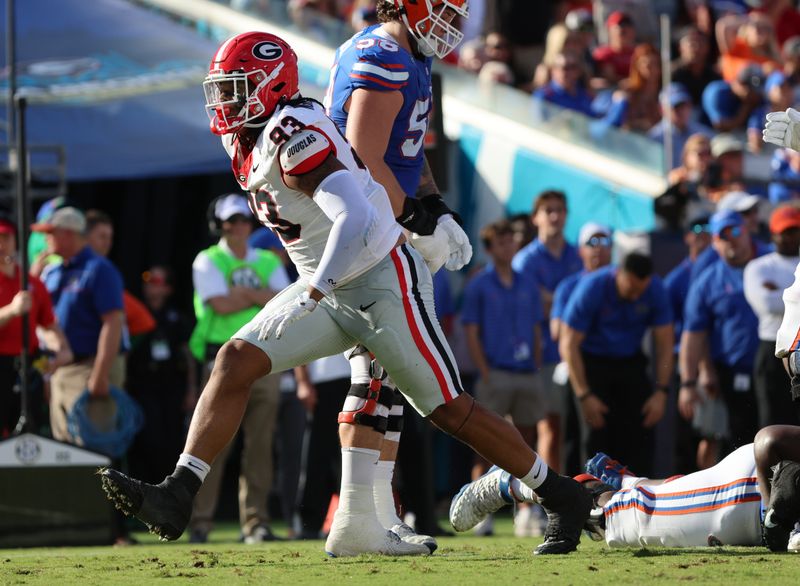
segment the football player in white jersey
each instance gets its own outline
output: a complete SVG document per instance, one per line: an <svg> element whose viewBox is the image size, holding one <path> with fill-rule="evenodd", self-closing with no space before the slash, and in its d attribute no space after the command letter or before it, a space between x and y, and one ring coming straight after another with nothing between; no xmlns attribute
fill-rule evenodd
<svg viewBox="0 0 800 586"><path fill-rule="evenodd" d="M595 508L585 528L594 540L605 540L610 547L695 547L728 545L751 546L766 545L774 551L786 551L790 531L800 519L800 440L800 426L770 426L759 431L753 443L740 447L713 467L694 473L663 480L636 477L618 462L599 452L586 464L587 473L575 477L593 493ZM474 506L469 516L466 510L455 506L465 493L484 492L482 515L511 502L531 502L516 494L514 480L508 473L496 468L469 485L454 499L451 520L456 529L462 531L481 519ZM794 551L800 549L800 543L788 545ZM486 486L498 487L487 492ZM771 503L769 510L761 503Z"/></svg>
<svg viewBox="0 0 800 586"><path fill-rule="evenodd" d="M112 469L101 470L102 486L115 505L144 522L154 533L167 540L178 539L188 523L192 501L217 453L231 440L241 421L252 381L273 371L281 371L339 352L361 342L372 351L413 407L443 430L471 446L486 459L516 475L524 494L537 494L551 518L548 533L535 554L567 553L575 549L591 506L591 496L577 481L554 473L525 442L513 426L463 393L452 354L435 319L431 275L422 257L405 243L384 188L374 181L318 103L299 96L296 55L286 42L271 34L256 32L240 34L224 42L213 58L204 86L212 131L220 135L233 161L233 169L259 219L277 232L300 273L300 279L272 299L256 317L223 346L195 410L183 453L179 457L175 472L158 485L146 484ZM325 548L333 556L354 555L368 551L393 555L418 553L425 545L404 542L377 522L372 491L372 479L379 452L370 446L353 448L347 433L342 433L343 475L340 503ZM376 387L370 387L363 397L349 397L342 412L379 430L385 428L388 411Z"/></svg>

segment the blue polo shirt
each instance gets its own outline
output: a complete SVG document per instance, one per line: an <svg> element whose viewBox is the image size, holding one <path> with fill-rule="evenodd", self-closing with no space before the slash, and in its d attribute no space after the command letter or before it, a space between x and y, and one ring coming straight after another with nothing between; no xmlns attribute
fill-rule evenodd
<svg viewBox="0 0 800 586"><path fill-rule="evenodd" d="M110 261L98 255L87 246L67 264L60 263L48 266L43 273L41 279L50 293L54 311L76 357L95 355L97 351L97 344L103 322L100 316L112 310L123 310L123 282L119 272Z"/></svg>
<svg viewBox="0 0 800 586"><path fill-rule="evenodd" d="M449 279L445 270L439 270L433 277L434 301L435 312L438 320L441 321L443 317L455 315L456 314L453 299Z"/></svg>
<svg viewBox="0 0 800 586"><path fill-rule="evenodd" d="M597 270L581 278L566 307L562 320L572 328L586 335L581 347L587 353L615 358L628 358L640 352L643 336L648 328L671 324L672 314L666 292L658 275L653 275L648 286L638 300L632 301L621 299L618 294L615 281L618 268L609 266Z"/></svg>
<svg viewBox="0 0 800 586"><path fill-rule="evenodd" d="M685 302L691 281L693 263L688 256L665 277L664 283L670 303L673 314L675 337L675 344L674 349L675 353L679 353L680 340L682 332L684 307ZM709 246L706 250L712 247Z"/></svg>
<svg viewBox="0 0 800 586"><path fill-rule="evenodd" d="M772 171L771 178L771 182L768 188L768 196L771 203L775 205L795 199L800 199L800 172L794 170L790 167L786 153L783 149L777 149L773 155L771 162Z"/></svg>
<svg viewBox="0 0 800 586"><path fill-rule="evenodd" d="M550 319L562 319L566 306L581 277L588 273L585 269L579 272L569 275L560 282L556 288L551 309Z"/></svg>
<svg viewBox="0 0 800 586"><path fill-rule="evenodd" d="M465 288L461 315L463 324L478 324L480 331L481 346L491 368L527 372L532 372L539 366L535 363L533 354L534 344L533 330L535 325L542 322L543 316L539 292L526 276L515 271L512 286L508 288L502 283L493 267L487 267L470 281Z"/></svg>
<svg viewBox="0 0 800 586"><path fill-rule="evenodd" d="M721 257L712 246L708 246L704 251L700 253L692 265L691 270L690 282L692 282L709 267L721 261ZM752 238L753 258L757 258L773 251L775 246L768 244L756 238Z"/></svg>
<svg viewBox="0 0 800 586"><path fill-rule="evenodd" d="M594 117L594 113L592 109L592 105L593 97L584 89L579 86L574 94L570 93L562 86L551 80L549 83L533 92L532 99L539 99L559 106L568 109L582 113L587 116Z"/></svg>
<svg viewBox="0 0 800 586"><path fill-rule="evenodd" d="M512 264L512 268L528 277L537 287L542 287L552 293L564 278L583 269L583 264L575 247L566 242L560 258L554 257L540 240L535 239L523 248L515 255ZM549 336L548 316L544 316L542 327L543 351L543 364L552 364L560 361L557 344Z"/></svg>
<svg viewBox="0 0 800 586"><path fill-rule="evenodd" d="M757 349L759 344L758 331L758 320L745 297L743 287L743 268L735 268L724 262L716 262L691 281L684 311L683 330L693 332L708 331L712 359L725 365L739 372L752 373Z"/></svg>

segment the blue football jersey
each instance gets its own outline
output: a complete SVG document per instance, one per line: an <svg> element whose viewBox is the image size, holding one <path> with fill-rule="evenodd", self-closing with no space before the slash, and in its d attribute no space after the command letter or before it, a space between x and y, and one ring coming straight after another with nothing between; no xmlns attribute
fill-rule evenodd
<svg viewBox="0 0 800 586"><path fill-rule="evenodd" d="M432 102L431 73L432 58L418 59L396 43L390 36L377 29L381 25L374 25L356 34L337 50L325 99L325 106L328 114L341 130L345 132L348 114L343 107L357 87L379 91L400 91L403 96L403 105L393 125L384 159L407 195L413 197L417 191L424 161L424 139L427 131Z"/></svg>

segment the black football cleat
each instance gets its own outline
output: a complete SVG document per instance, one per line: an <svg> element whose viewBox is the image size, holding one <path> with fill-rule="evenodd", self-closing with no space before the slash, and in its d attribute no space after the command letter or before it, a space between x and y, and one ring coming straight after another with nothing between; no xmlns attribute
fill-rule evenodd
<svg viewBox="0 0 800 586"><path fill-rule="evenodd" d="M124 514L136 517L148 527L149 531L163 540L173 541L181 537L191 518L193 494L172 476L168 476L161 484L154 485L139 481L113 469L103 468L98 471L103 489L108 497Z"/></svg>
<svg viewBox="0 0 800 586"><path fill-rule="evenodd" d="M548 521L543 543L536 547L533 553L537 555L560 554L566 554L576 550L579 543L581 533L593 507L593 499L591 494L580 484L571 478L559 475L558 497L539 500L547 513Z"/></svg>
<svg viewBox="0 0 800 586"><path fill-rule="evenodd" d="M800 518L800 464L793 461L785 460L780 462L774 467L771 482L771 493L763 524L763 532L764 542L771 551L787 551L787 547L791 530Z"/></svg>

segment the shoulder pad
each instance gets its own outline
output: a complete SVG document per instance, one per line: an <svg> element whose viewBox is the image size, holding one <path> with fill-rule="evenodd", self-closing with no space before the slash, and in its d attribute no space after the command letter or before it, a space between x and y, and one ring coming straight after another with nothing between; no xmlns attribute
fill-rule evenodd
<svg viewBox="0 0 800 586"><path fill-rule="evenodd" d="M393 89L400 89L407 85L410 75L409 71L411 67L408 54L393 41L373 35L368 35L358 40L355 45L358 50L358 59L353 64L349 73L351 80L356 86L382 90Z"/></svg>
<svg viewBox="0 0 800 586"><path fill-rule="evenodd" d="M280 155L280 163L282 171L285 175L293 176L302 175L311 171L324 162L329 155L334 152L334 148L328 137L322 132L314 128L308 127L295 133L282 145Z"/></svg>

